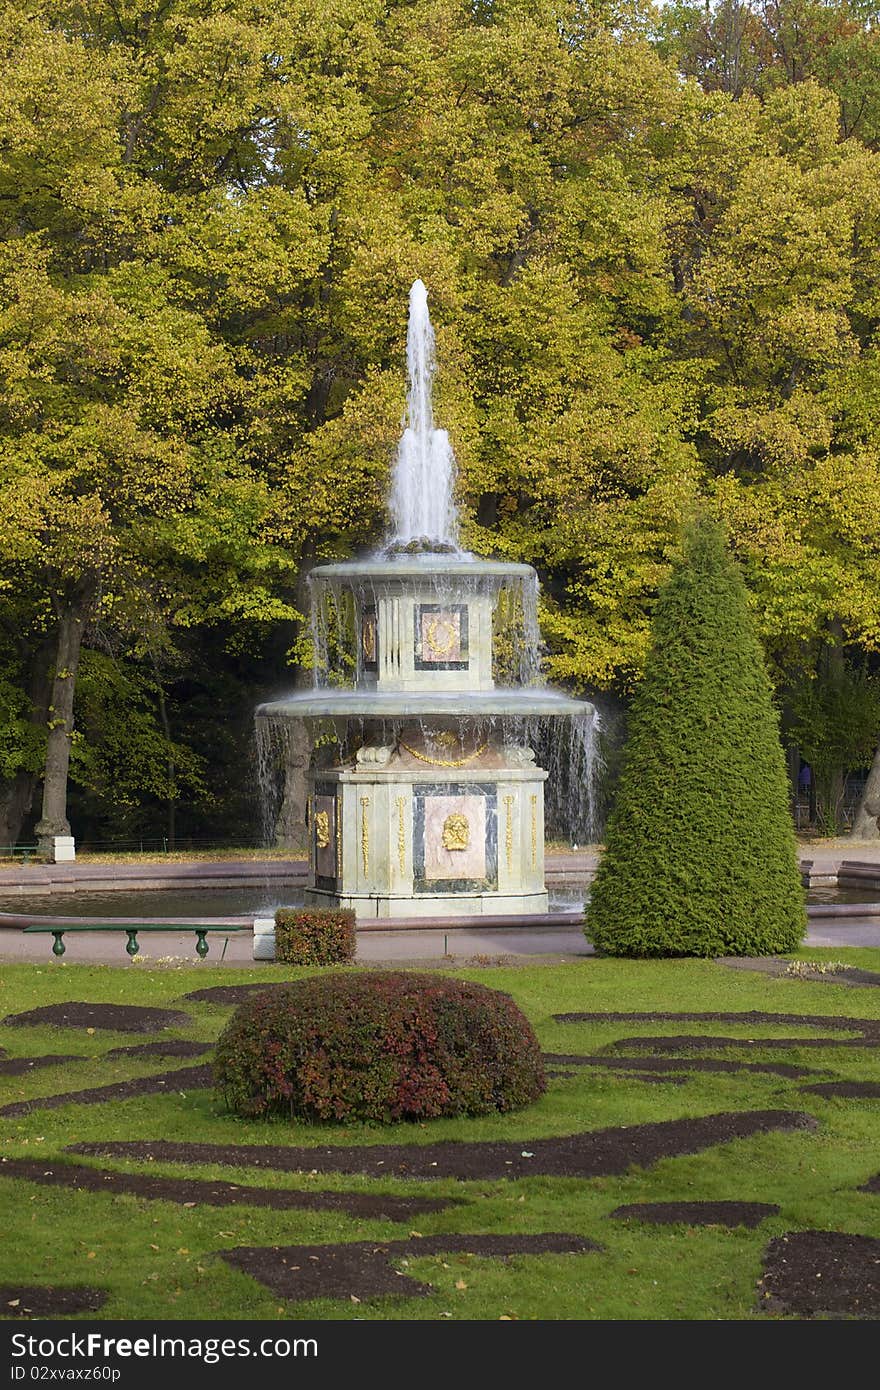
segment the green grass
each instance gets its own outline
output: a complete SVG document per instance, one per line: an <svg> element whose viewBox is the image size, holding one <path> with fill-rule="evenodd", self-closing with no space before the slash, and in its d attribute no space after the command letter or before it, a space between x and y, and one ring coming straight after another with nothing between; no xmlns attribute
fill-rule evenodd
<svg viewBox="0 0 880 1390"><path fill-rule="evenodd" d="M216 1251L238 1245L401 1239L407 1226L319 1212L193 1207L0 1180L4 1225L0 1282L91 1284L111 1290L102 1318L254 1319L497 1319L749 1319L759 1317L756 1294L762 1250L773 1235L811 1227L880 1236L880 1198L856 1190L880 1168L880 1101L831 1099L802 1093L797 1080L750 1074L691 1074L683 1086L652 1085L617 1074L585 1070L553 1082L540 1103L513 1115L395 1127L249 1123L227 1114L210 1091L189 1091L95 1106L76 1105L4 1120L0 1154L63 1161L64 1146L75 1141L148 1138L217 1142L362 1143L499 1138L526 1139L738 1109L787 1108L810 1111L819 1121L818 1131L758 1135L614 1178L422 1183L349 1177L75 1159L122 1170L140 1169L291 1188L339 1188L466 1197L468 1204L417 1219L422 1232L573 1232L596 1239L605 1250L576 1256L517 1257L505 1262L450 1254L411 1261L407 1272L435 1286L428 1298L285 1304L217 1258ZM739 972L708 961L631 961L590 959L574 964L455 971L510 992L527 1012L547 1051L596 1053L623 1036L704 1031L746 1036L811 1036L800 1028L615 1022L562 1025L550 1016L565 1011L768 1011L880 1018L880 991ZM229 1008L178 1001L184 992L203 985L299 977L306 971L199 968L92 967L51 963L0 966L0 1011L3 1015L66 999L176 1005L191 1014L191 1024L161 1035L214 1040L230 1014ZM10 1055L78 1052L87 1060L1 1080L4 1102L73 1090L194 1064L185 1060L106 1059L109 1049L153 1037L37 1027L0 1029L0 1042ZM606 1219L623 1202L700 1199L777 1202L782 1210L757 1230L629 1225ZM877 1051L830 1046L748 1053L747 1060L795 1061L845 1079L877 1079ZM810 949L809 956L880 970L880 950Z"/></svg>

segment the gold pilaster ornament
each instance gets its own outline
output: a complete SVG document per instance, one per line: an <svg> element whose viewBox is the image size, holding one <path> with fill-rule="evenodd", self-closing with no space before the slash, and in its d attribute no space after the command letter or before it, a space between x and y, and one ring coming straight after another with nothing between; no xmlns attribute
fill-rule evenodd
<svg viewBox="0 0 880 1390"><path fill-rule="evenodd" d="M534 870L537 866L537 808L538 798L536 794L532 794L530 799L531 811L531 835L532 867Z"/></svg>
<svg viewBox="0 0 880 1390"><path fill-rule="evenodd" d="M329 812L325 811L317 811L315 817L315 823L316 845L319 850L324 850L330 845L330 821Z"/></svg>
<svg viewBox="0 0 880 1390"><path fill-rule="evenodd" d="M361 823L361 844L363 871L365 878L368 874L369 868L369 842L368 809L370 805L370 797L360 797L361 814L362 818Z"/></svg>
<svg viewBox="0 0 880 1390"><path fill-rule="evenodd" d="M336 859L336 875L337 879L341 879L342 865L342 804L341 797L338 797L336 803L335 837Z"/></svg>
<svg viewBox="0 0 880 1390"><path fill-rule="evenodd" d="M451 851L459 851L467 849L470 843L470 827L467 817L461 813L452 813L445 818L442 834L442 844L445 849Z"/></svg>
<svg viewBox="0 0 880 1390"><path fill-rule="evenodd" d="M513 808L515 797L510 795L505 795L504 800L506 811L506 824L505 839L506 859L508 872L512 872L513 862Z"/></svg>
<svg viewBox="0 0 880 1390"><path fill-rule="evenodd" d="M398 859L401 876L405 876L406 868L406 837L405 816L406 798L399 795L396 799L398 818L397 841Z"/></svg>

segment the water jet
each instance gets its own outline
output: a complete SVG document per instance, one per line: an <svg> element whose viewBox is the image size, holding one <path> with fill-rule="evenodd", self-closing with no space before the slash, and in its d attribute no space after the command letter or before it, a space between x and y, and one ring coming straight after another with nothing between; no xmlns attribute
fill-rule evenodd
<svg viewBox="0 0 880 1390"><path fill-rule="evenodd" d="M434 339L423 282L417 280L410 293L407 357L409 376L406 419L390 488L391 531L382 550L367 558L319 566L309 576L315 663L313 687L259 706L256 719L265 762L282 759L292 720L310 721L315 745L309 781L310 867L306 903L353 908L359 918L545 914L549 905L544 880L545 770L538 762L538 749L558 764L564 747L563 796L581 801L575 829L581 839L590 810L598 720L594 707L541 684L536 571L527 564L478 558L459 547L454 455L446 432L435 428L433 414ZM564 739L546 736L561 718L568 722Z"/></svg>

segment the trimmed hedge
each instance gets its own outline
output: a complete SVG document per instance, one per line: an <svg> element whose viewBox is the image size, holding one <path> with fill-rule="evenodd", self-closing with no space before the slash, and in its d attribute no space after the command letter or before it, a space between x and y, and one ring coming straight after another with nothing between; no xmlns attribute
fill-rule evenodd
<svg viewBox="0 0 880 1390"><path fill-rule="evenodd" d="M219 1040L214 1063L215 1082L230 1108L249 1118L276 1115L313 1121L386 1121L480 1114L517 1109L537 1099L547 1089L540 1047L530 1024L509 995L475 983L426 974L392 972L316 976L252 997L237 1011Z"/></svg>
<svg viewBox="0 0 880 1390"><path fill-rule="evenodd" d="M639 957L785 954L797 948L805 933L806 917L778 720L759 642L749 612L745 587L718 525L704 517L686 534L683 557L658 597L644 676L632 703L621 777L597 876L591 888L585 932L598 949L608 954Z"/></svg>
<svg viewBox="0 0 880 1390"><path fill-rule="evenodd" d="M318 966L349 962L354 959L356 948L355 915L351 910L291 909L279 909L275 914L275 955L278 962L300 966Z"/></svg>

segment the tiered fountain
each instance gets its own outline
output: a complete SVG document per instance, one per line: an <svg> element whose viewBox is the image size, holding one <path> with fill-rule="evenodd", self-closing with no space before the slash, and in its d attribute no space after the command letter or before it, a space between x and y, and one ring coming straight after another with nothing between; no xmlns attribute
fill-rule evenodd
<svg viewBox="0 0 880 1390"><path fill-rule="evenodd" d="M407 353L409 373L408 418L396 463L390 501L394 533L383 551L371 558L322 566L311 572L312 614L316 656L314 688L259 707L257 718L264 744L276 748L293 718L313 721L316 747L310 775L310 871L307 904L352 907L359 918L543 914L549 906L544 881L544 790L547 777L532 748L549 720L572 720L564 746L575 753L567 788L590 793L595 709L538 684L537 574L528 565L480 560L459 549L453 492L454 460L446 432L434 429L431 399L435 349L424 284L419 280L411 290Z"/></svg>

